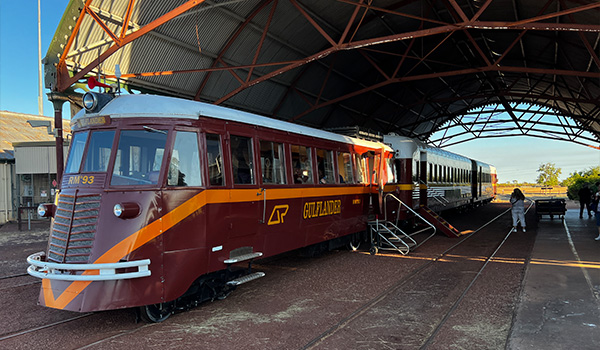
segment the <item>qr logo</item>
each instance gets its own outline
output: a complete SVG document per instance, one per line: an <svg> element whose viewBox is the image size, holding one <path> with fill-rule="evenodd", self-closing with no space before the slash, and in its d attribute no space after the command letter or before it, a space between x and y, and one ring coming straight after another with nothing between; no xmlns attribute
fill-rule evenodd
<svg viewBox="0 0 600 350"><path fill-rule="evenodd" d="M284 222L284 218L286 215L289 209L289 205L278 205L274 207L271 215L268 222L268 225L273 225L280 224Z"/></svg>

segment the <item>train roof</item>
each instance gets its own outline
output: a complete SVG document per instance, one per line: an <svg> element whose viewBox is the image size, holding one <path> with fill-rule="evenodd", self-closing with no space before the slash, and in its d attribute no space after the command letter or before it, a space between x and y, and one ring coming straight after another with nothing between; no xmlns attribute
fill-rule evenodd
<svg viewBox="0 0 600 350"><path fill-rule="evenodd" d="M487 163L471 159L465 156L458 154L439 148L433 146L419 140L403 136L392 134L384 135L384 141L400 154L410 158L410 154L416 151L424 151L430 154L449 159L471 164L472 160L479 166L489 167L494 173L496 168Z"/></svg>
<svg viewBox="0 0 600 350"><path fill-rule="evenodd" d="M199 117L208 117L270 128L322 139L359 145L371 148L384 148L391 151L389 147L382 143L359 139L271 118L212 104L202 102L157 95L137 94L135 95L121 95L114 98L96 113L89 113L83 109L76 114L71 121L73 125L78 119L96 116L109 116L113 119L120 118L168 118L199 119Z"/></svg>

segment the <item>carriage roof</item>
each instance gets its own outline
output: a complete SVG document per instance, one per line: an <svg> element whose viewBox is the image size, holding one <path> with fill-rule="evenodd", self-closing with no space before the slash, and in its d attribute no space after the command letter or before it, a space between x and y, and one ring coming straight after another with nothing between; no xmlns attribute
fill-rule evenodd
<svg viewBox="0 0 600 350"><path fill-rule="evenodd" d="M392 150L382 143L359 139L296 124L216 105L195 101L164 96L139 94L140 95L125 95L117 96L96 113L90 113L82 110L73 117L71 124L75 123L78 119L96 116L109 116L113 119L124 118L161 118L192 119L196 120L202 117L210 117L223 120L232 121L274 129L334 141L353 144L371 148Z"/></svg>

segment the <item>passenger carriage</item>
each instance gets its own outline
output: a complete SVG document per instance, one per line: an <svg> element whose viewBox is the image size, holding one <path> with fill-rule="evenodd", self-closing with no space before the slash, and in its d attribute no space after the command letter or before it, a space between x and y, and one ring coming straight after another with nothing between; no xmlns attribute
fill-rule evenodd
<svg viewBox="0 0 600 350"><path fill-rule="evenodd" d="M392 198L413 209L430 206L440 210L476 204L493 198L493 167L403 137L388 135L380 142L349 137L209 104L161 96L139 95L114 96L106 94L87 93L84 97L85 108L73 118L71 147L56 202L39 206L40 215L54 217L47 250L30 256L28 273L42 279L39 304L49 307L80 312L137 307L146 321L163 321L176 308L189 308L203 301L224 297L238 285L263 276L261 272L252 272L252 260L300 248L318 251L365 239L369 222L376 214L410 220L412 215L387 202Z"/></svg>
<svg viewBox="0 0 600 350"><path fill-rule="evenodd" d="M385 168L392 156L390 148L381 143L351 138L209 104L160 96L125 95L114 98L104 94L87 93L84 98L85 108L72 119L73 136L59 195L55 204L41 206L41 214L54 216L47 251L29 256L29 273L43 279L39 302L44 306L81 312L141 306L143 318L156 322L166 318L177 304L172 301L184 296L188 305L223 296L236 285L261 276L247 268L235 270L235 264L303 247L322 249L342 244L354 235L365 231L371 195L389 178Z"/></svg>

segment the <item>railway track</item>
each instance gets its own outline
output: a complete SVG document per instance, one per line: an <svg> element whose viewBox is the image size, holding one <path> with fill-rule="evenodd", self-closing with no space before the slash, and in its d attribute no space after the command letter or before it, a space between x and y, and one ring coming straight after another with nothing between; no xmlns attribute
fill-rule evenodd
<svg viewBox="0 0 600 350"><path fill-rule="evenodd" d="M132 312L125 317L123 310L119 314L106 312L84 314L45 324L37 324L10 334L0 335L0 348L4 340L6 344L12 344L31 337L39 337L43 339L45 333L58 334L72 328L81 327L89 329L101 324L107 324L107 320L119 319L123 320L119 327L113 327L103 334L97 334L92 341L81 340L75 343L73 348L82 349L110 346L122 342L123 336L136 338L138 334L149 333L141 330L150 327L157 327L159 334L162 327L175 327L171 323L149 325L140 323L134 324ZM462 254L456 251L468 242L475 241L477 236L488 236L482 232L489 225L509 212L506 210L457 242L440 253L435 253L432 258L419 264L418 268L405 275L401 280L390 286L356 308L351 314L337 320L335 324L321 333L311 333L318 336L295 348L306 349L321 348L322 343L326 342L328 338L339 335L358 318L384 303L384 301L397 292L406 288L409 283L417 283L419 279L429 271L438 269L438 264ZM420 340L421 348L426 350L435 340L437 335L443 332L444 325L449 324L452 315L457 310L471 288L476 285L479 278L510 235L509 233L495 243L489 245L488 252L484 258L479 257L479 266L470 265L473 275L467 276L470 280L462 290L457 291L458 295L441 316L432 321L433 325L429 334ZM286 265L287 260L279 261L275 258L265 266L277 266L276 269L293 270L298 269L296 264L292 268L280 267L281 264ZM336 264L339 254L326 256L318 263L324 266ZM27 273L0 277L0 280L9 281L27 276ZM199 309L195 313L204 314L204 310ZM193 314L182 317L193 319ZM315 260L304 260L309 264ZM420 348L411 346L410 348Z"/></svg>
<svg viewBox="0 0 600 350"><path fill-rule="evenodd" d="M0 291L30 285L38 284L42 283L38 280L32 280L25 278L30 275L26 273L21 274L17 274L2 276L0 276ZM17 281L21 279L28 280L27 282L20 282L12 283L13 281Z"/></svg>
<svg viewBox="0 0 600 350"><path fill-rule="evenodd" d="M0 342L6 340L17 337L21 336L25 336L32 333L42 330L61 325L91 316L94 313L86 313L88 314L83 314L73 317L55 322L27 329L11 334L3 336L0 336Z"/></svg>
<svg viewBox="0 0 600 350"><path fill-rule="evenodd" d="M466 236L454 245L441 252L434 258L427 262L395 284L368 302L363 305L318 336L314 338L300 349L307 350L317 348L321 342L343 329L354 320L371 310L384 300L401 289L408 284L418 279L427 270L435 267L437 263L449 255L458 248L474 237L486 227L504 215L510 212L509 208L471 233ZM458 307L461 302L477 281L490 262L505 243L512 233L510 229L503 239L497 244L492 253L487 255L477 272L468 284L461 292L459 296L439 319L433 330L421 344L420 349L427 349L432 343L440 331ZM533 202L527 209L526 214L532 208Z"/></svg>

